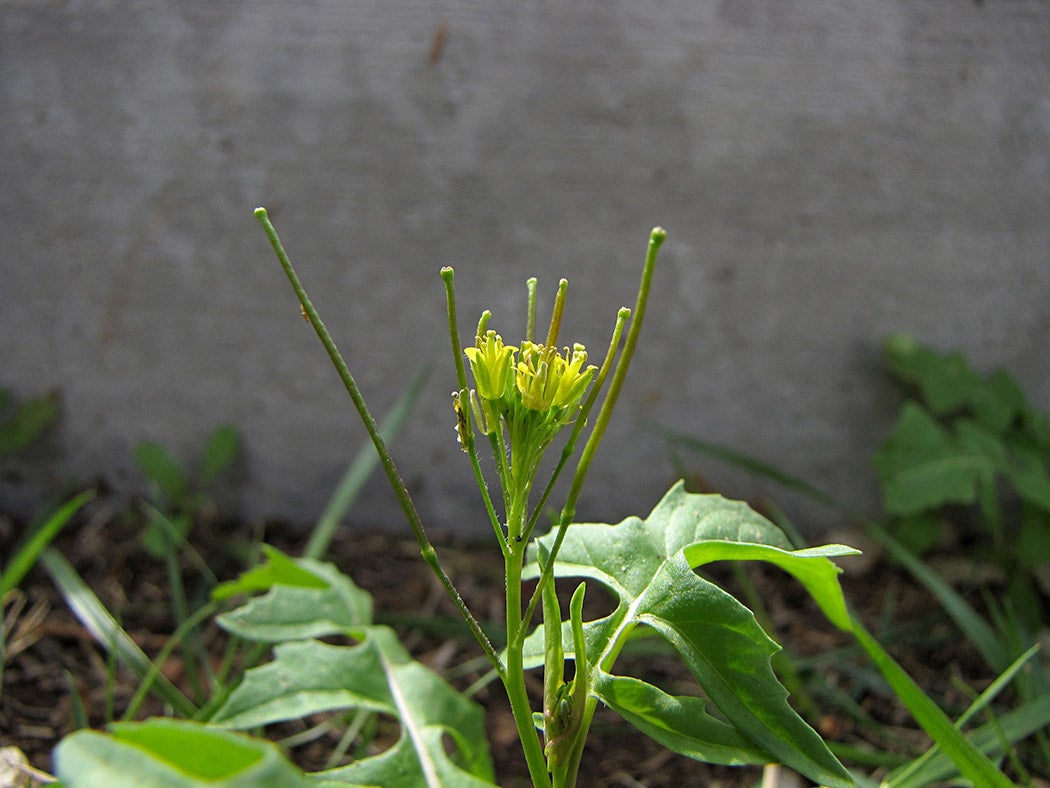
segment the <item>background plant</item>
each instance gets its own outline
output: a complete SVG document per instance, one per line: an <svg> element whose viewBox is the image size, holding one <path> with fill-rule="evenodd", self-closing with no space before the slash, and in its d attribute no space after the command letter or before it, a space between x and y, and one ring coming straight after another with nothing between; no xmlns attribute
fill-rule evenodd
<svg viewBox="0 0 1050 788"><path fill-rule="evenodd" d="M162 445L154 442L144 442L137 445L133 450L134 459L149 481L153 491L153 503L147 507L147 526L143 534L143 542L148 552L158 558L165 558L184 543L192 527L205 511L213 507L209 489L221 476L233 467L241 448L241 435L233 425L219 425L209 436L203 448L196 472L192 472Z"/></svg>
<svg viewBox="0 0 1050 788"><path fill-rule="evenodd" d="M884 346L887 369L917 397L905 401L890 434L873 459L881 485L884 514L870 519L832 495L765 462L666 427L655 427L674 447L695 450L773 480L833 508L860 524L890 555L927 588L999 678L983 693L971 692L975 703L960 713L959 727L980 712L993 720L969 736L984 751L1011 758L1016 774L1025 779L1033 765L1041 774L1050 771L1050 750L1044 728L1050 723L1050 689L1043 660L1035 660L1037 633L1046 626L1045 601L1047 559L1050 548L1050 476L1050 433L1045 416L1033 408L1014 379L1002 369L985 376L975 371L960 353L940 353L901 333L888 336ZM934 552L947 531L951 551L965 555L972 573L961 594L919 557ZM921 785L923 779L946 779L952 774L936 750L911 763L901 764L890 773L887 784ZM1020 699L1013 709L997 714L992 703L1008 685ZM980 582L982 566L994 569L1005 592L996 595ZM1027 758L1017 754L1011 745L1030 737ZM968 597L977 594L983 614Z"/></svg>
<svg viewBox="0 0 1050 788"><path fill-rule="evenodd" d="M208 598L217 581L209 566L217 557L202 557L183 533L170 524L169 515L189 515L198 520L208 508L208 482L229 465L238 438L233 428L222 428L207 442L199 474L188 474L161 446L138 452L154 477L184 494L163 496L158 483L154 492L156 507L143 503L150 518L149 528L159 529L159 553L169 571L169 596L176 600L181 589L192 588L182 613L173 608L176 629L166 645L153 656L147 655L122 626L122 610L108 608L57 550L47 546L96 492L87 490L69 501L36 526L32 526L21 546L4 558L0 580L5 615L0 640L0 665L33 643L46 607L27 609L25 598L16 587L37 562L49 573L71 609L91 635L109 653L105 720L112 721L119 715L129 721L139 714L147 695L157 697L172 713L200 720L208 719L240 680L244 669L257 662L264 652L258 645L234 636L217 652L214 631L205 642L203 627L221 608ZM355 456L312 532L306 546L307 556L318 557L324 553L338 524L343 520L365 480L378 463L370 447ZM389 439L396 435L414 405L427 375L423 370L391 410L379 428ZM122 713L112 695L118 666L128 668L139 681ZM75 726L87 727L89 710L84 707L73 677L67 675ZM190 678L188 694L165 678L167 661L174 655L180 656L179 673ZM265 554L257 546L235 554L253 561ZM161 463L149 461L161 456ZM221 656L221 665L212 661Z"/></svg>
<svg viewBox="0 0 1050 788"><path fill-rule="evenodd" d="M26 611L26 597L17 589L41 554L75 515L95 494L86 490L56 508L40 521L29 526L27 535L11 554L0 559L0 693L3 692L2 674L9 654L23 650L32 640L31 631L36 621L47 609L39 606ZM22 451L38 440L60 415L60 403L57 393L48 393L17 404L7 389L0 389L0 457Z"/></svg>
<svg viewBox="0 0 1050 788"><path fill-rule="evenodd" d="M60 413L60 402L58 394L53 392L31 398L17 404L9 390L0 388L0 456L15 453L25 448L40 438L44 431L56 421Z"/></svg>
<svg viewBox="0 0 1050 788"><path fill-rule="evenodd" d="M1006 584L1009 614L1033 634L1046 617L1038 585L1040 578L1050 586L1050 422L1029 403L1017 382L1002 369L985 376L975 372L959 352L943 354L921 345L905 334L889 336L884 346L888 370L918 396L904 404L891 433L875 457L888 529L902 542L921 555L935 544L945 522L946 507L954 506L949 522L957 542L977 564L995 564ZM965 533L976 525L979 533Z"/></svg>

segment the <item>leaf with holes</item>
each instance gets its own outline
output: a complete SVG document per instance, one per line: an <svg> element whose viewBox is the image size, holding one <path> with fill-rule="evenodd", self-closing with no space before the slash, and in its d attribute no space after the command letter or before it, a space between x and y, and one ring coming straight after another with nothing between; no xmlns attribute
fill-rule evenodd
<svg viewBox="0 0 1050 788"><path fill-rule="evenodd" d="M430 669L411 659L390 628L377 626L348 630L346 634L361 638L356 646L334 646L312 640L283 643L275 648L275 661L247 672L244 680L214 717L213 723L232 728L251 728L328 711L359 709L392 716L402 725L400 738L388 751L318 775L326 780L383 785L490 785L493 775L486 744L481 709L461 695ZM450 756L445 747L446 735L458 754L458 760Z"/></svg>
<svg viewBox="0 0 1050 788"><path fill-rule="evenodd" d="M402 735L387 751L314 776L332 784L359 783L376 785L475 786L491 785L493 771L487 748L481 707L460 695L436 673L412 659L389 627L371 625L371 597L331 565L308 559L292 559L268 547L266 565L244 573L238 581L220 591L220 596L269 588L267 593L218 618L227 631L247 639L276 643L274 661L246 672L245 678L211 719L213 723L231 728L253 728L323 712L357 710L387 715L399 721ZM337 636L356 641L356 645L329 645L309 638Z"/></svg>

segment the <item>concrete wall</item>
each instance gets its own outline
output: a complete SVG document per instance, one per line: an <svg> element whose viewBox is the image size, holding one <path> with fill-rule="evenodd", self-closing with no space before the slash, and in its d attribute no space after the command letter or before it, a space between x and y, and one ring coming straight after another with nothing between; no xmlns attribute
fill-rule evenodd
<svg viewBox="0 0 1050 788"><path fill-rule="evenodd" d="M227 502L248 515L313 519L364 435L250 212L265 204L375 410L384 412L426 362L439 360L412 423L394 448L424 514L437 527L488 532L454 439L440 266L456 265L464 339L486 306L509 341L522 326L526 277L538 274L544 311L562 274L571 281L563 340L578 339L600 354L618 306L632 303L648 230L657 223L669 231L633 376L579 512L587 520L647 512L675 477L664 447L640 426L646 416L765 457L864 506L875 500L869 456L888 430L899 396L881 373L878 346L884 333L901 328L938 347L962 347L981 368L1005 364L1042 408L1050 409L1050 6L1038 0L907 0L663 2L232 0L223 3L39 2L3 0L0 10L0 382L21 396L56 387L66 408L58 430L7 473L9 506L29 487L106 477L123 490L140 482L129 460L132 445L150 438L192 458L213 425L228 420L243 429L248 453ZM389 494L377 482L352 518L356 525L400 527ZM709 462L695 461L707 478L735 496L761 488Z"/></svg>

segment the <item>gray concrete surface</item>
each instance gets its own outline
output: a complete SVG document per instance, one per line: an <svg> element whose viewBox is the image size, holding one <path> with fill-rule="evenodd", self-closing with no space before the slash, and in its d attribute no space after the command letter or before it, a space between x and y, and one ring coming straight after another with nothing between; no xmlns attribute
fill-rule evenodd
<svg viewBox="0 0 1050 788"><path fill-rule="evenodd" d="M665 448L640 425L649 417L762 456L865 507L875 501L870 456L888 430L900 396L880 370L879 343L884 333L901 328L938 347L961 347L981 369L1004 364L1041 407L1050 410L1050 5L1036 0L937 1L473 2L52 2L2 0L0 12L0 384L22 397L54 387L63 395L64 418L45 442L5 468L7 505L101 474L122 491L142 484L129 458L137 441L158 440L190 459L215 423L232 422L244 431L247 455L223 502L247 516L312 520L364 435L250 212L265 204L376 411L385 410L427 361L439 361L408 429L393 447L422 510L434 527L486 533L467 467L454 442L440 266L455 264L465 339L486 306L509 340L523 323L524 279L538 274L546 310L560 275L571 281L564 337L603 349L617 307L631 303L649 228L659 223L669 232L633 377L579 513L583 519L615 519L651 508L675 476ZM355 527L400 527L391 498L377 480L351 518ZM709 461L687 458L711 482L735 497L767 489ZM803 513L803 528L832 525L826 515Z"/></svg>

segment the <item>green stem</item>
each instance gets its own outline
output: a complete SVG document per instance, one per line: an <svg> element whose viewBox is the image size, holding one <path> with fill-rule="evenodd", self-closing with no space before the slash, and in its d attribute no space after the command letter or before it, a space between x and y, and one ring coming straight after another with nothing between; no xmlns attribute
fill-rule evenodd
<svg viewBox="0 0 1050 788"><path fill-rule="evenodd" d="M461 391L467 388L465 368L463 361L463 354L459 337L454 285L454 269L447 266L441 269L440 273L445 285L449 328L458 385L458 389Z"/></svg>
<svg viewBox="0 0 1050 788"><path fill-rule="evenodd" d="M658 251L666 237L666 232L658 227L651 231L645 262L633 314L633 319L626 338L624 348L617 363L609 388L593 429L583 449L567 499L566 507L574 509L584 479L610 420L632 360L644 318ZM552 566L557 553L555 548L552 552Z"/></svg>
<svg viewBox="0 0 1050 788"><path fill-rule="evenodd" d="M564 683L564 652L562 640L560 607L552 577L542 591L544 638L545 643L544 680L544 705L545 741L549 743L552 738L550 728L550 716L555 710L559 700L558 691Z"/></svg>
<svg viewBox="0 0 1050 788"><path fill-rule="evenodd" d="M467 385L462 348L459 337L454 285L454 270L447 266L441 269L441 275L445 284L450 338L456 371L459 397L459 406L466 426L462 438L488 515L502 552L506 554L507 548L505 538L492 502L488 487L481 469L476 447L474 431L471 424L472 416Z"/></svg>
<svg viewBox="0 0 1050 788"><path fill-rule="evenodd" d="M510 488L510 469L508 463L508 455L504 438L502 425L498 423L489 437L492 450L496 463L500 483L504 499L504 512L508 511L510 507L508 492Z"/></svg>
<svg viewBox="0 0 1050 788"><path fill-rule="evenodd" d="M523 659L523 633L528 627L528 620L523 620L521 614L521 578L525 543L509 540L509 550L505 558L506 600L506 620L508 639L506 658L506 674L502 677L519 737L534 786L550 787L551 783L543 750L534 721L525 683ZM508 533L516 529L519 533L524 523L524 510L518 506L508 514Z"/></svg>
<svg viewBox="0 0 1050 788"><path fill-rule="evenodd" d="M555 561L568 528L575 514L575 505L587 473L606 430L632 359L644 317L657 255L660 247L666 238L666 232L657 226L651 232L631 325L621 354L615 368L610 386L592 431L583 449L561 516L557 534L551 549L550 560L543 569L529 606L530 611L534 610L544 584L553 572Z"/></svg>
<svg viewBox="0 0 1050 788"><path fill-rule="evenodd" d="M292 287L300 301L301 307L329 356L355 407L376 450L395 496L419 545L423 559L431 567L492 664L502 678L505 671L498 654L439 562L434 548L426 534L416 508L383 440L376 423L348 367L302 285L264 208L260 207L254 213L264 230Z"/></svg>
<svg viewBox="0 0 1050 788"><path fill-rule="evenodd" d="M558 774L555 779L556 785L563 785L569 788L576 785L581 758L596 705L590 693L590 671L587 661L582 615L583 600L586 587L585 583L579 584L570 602L570 617L572 629L575 667L572 698L573 715L577 722L568 756L564 763L559 764Z"/></svg>
<svg viewBox="0 0 1050 788"><path fill-rule="evenodd" d="M619 311L607 352L573 427L571 434L563 449L558 462L530 518L525 538L529 538L539 517L542 513L557 481L562 471L574 452L579 436L586 424L589 413L602 387L615 358L624 326L631 313L629 308L623 307Z"/></svg>

